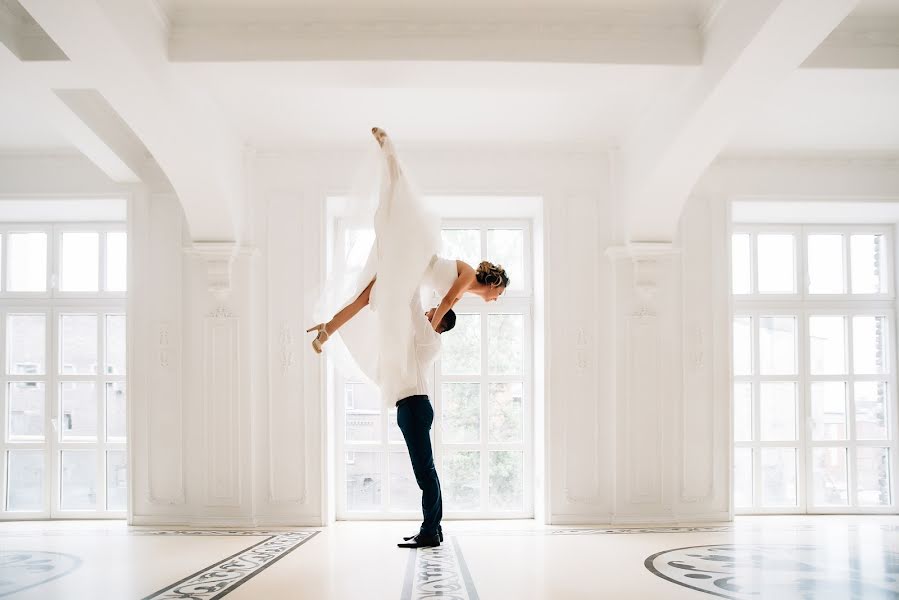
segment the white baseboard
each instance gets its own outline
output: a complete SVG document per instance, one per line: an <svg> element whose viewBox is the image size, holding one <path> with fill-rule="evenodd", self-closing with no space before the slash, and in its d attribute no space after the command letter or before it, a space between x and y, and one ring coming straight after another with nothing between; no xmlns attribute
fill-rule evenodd
<svg viewBox="0 0 899 600"><path fill-rule="evenodd" d="M547 522L548 525L610 525L613 519L612 515L605 514L595 515L580 515L563 514L559 515L551 515Z"/></svg>
<svg viewBox="0 0 899 600"><path fill-rule="evenodd" d="M186 517L134 515L129 524L136 526L168 526L192 528L202 528L207 527L224 528L288 527L321 527L322 523L317 519L276 516L272 517Z"/></svg>
<svg viewBox="0 0 899 600"><path fill-rule="evenodd" d="M311 517L265 516L260 516L255 519L257 526L262 527L322 527L327 526L319 518Z"/></svg>
<svg viewBox="0 0 899 600"><path fill-rule="evenodd" d="M549 525L593 526L597 525L608 526L675 526L682 527L702 523L732 523L732 517L726 512L702 514L690 515L663 515L659 516L643 515L616 515L612 514L590 515L553 515L549 521Z"/></svg>

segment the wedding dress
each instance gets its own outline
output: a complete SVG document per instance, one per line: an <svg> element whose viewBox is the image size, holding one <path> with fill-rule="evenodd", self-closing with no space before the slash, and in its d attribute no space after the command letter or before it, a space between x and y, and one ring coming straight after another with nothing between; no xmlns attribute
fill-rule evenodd
<svg viewBox="0 0 899 600"><path fill-rule="evenodd" d="M427 209L422 197L408 177L389 138L380 149L375 177L366 174L346 199L354 228L374 227L375 238L362 271L353 272L336 263L328 280L331 302L323 302L325 313L330 309L332 314L358 297L374 279L369 304L339 329L337 335L342 344L329 342L326 346L339 368L349 369L349 374L361 375L377 385L385 404L392 407L406 390L414 389L417 381L413 332L413 313L433 306L434 297L442 298L457 277L456 261L438 258L441 242L439 218ZM342 290L343 294L339 304L335 302ZM376 207L372 215L371 208L375 201Z"/></svg>

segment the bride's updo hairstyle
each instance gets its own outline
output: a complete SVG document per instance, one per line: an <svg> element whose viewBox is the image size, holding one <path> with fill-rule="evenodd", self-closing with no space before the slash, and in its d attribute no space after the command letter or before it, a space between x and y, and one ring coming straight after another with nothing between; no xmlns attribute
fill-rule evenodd
<svg viewBox="0 0 899 600"><path fill-rule="evenodd" d="M478 266L476 273L476 278L477 282L488 285L492 287L507 287L509 283L509 278L506 272L501 265L495 265L488 261L482 261Z"/></svg>

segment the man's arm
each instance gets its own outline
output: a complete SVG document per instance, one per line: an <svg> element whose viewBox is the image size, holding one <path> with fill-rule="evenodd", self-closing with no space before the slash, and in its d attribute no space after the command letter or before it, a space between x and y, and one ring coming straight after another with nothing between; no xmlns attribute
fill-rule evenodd
<svg viewBox="0 0 899 600"><path fill-rule="evenodd" d="M431 326L435 331L445 315L461 298L464 292L475 278L475 273L473 269L467 269L457 276L455 281L436 309L431 319Z"/></svg>
<svg viewBox="0 0 899 600"><path fill-rule="evenodd" d="M430 324L424 312L417 294L411 305L413 316L413 327L415 351L419 359L421 364L430 365L435 360L441 349L441 336Z"/></svg>

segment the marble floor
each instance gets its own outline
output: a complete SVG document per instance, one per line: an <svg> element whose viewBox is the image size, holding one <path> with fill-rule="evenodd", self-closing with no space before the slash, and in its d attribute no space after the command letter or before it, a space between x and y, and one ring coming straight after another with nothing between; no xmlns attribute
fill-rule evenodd
<svg viewBox="0 0 899 600"><path fill-rule="evenodd" d="M438 597L462 600L550 599L700 599L712 596L742 600L876 599L899 598L899 517L771 517L740 517L733 523L690 527L604 528L539 526L530 521L445 522L446 541L440 548L413 551L394 547L400 536L415 531L416 524L399 522L339 522L327 528L281 528L269 530L171 529L126 526L123 522L97 521L0 522L0 597L25 600L130 599L250 600L255 599L413 599Z"/></svg>

